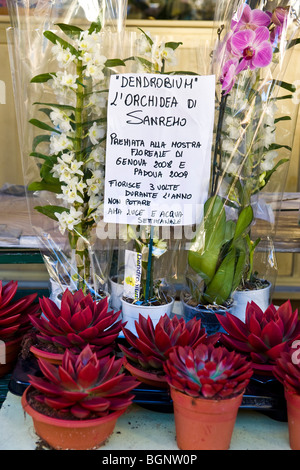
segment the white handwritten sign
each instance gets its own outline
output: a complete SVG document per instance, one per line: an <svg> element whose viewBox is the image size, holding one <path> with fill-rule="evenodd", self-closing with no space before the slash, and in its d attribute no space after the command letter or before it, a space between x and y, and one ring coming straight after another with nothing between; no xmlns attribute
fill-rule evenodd
<svg viewBox="0 0 300 470"><path fill-rule="evenodd" d="M161 226L168 225L190 225L201 221L203 205L208 196L208 189L210 176L211 154L214 114L215 76L140 74L123 74L112 76L109 93L104 210L104 221L112 223Z"/></svg>

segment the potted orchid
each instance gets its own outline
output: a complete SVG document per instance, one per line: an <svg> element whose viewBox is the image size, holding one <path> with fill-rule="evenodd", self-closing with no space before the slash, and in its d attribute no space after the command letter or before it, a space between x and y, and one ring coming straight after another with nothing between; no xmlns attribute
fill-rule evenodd
<svg viewBox="0 0 300 470"><path fill-rule="evenodd" d="M236 256L235 265L240 271L239 281L229 289L228 298L232 297L235 301L231 310L243 320L247 301L242 303L242 311L238 312L237 291L259 289L267 287L267 295L262 304L257 300L264 310L269 304L270 296L270 283L263 279L259 279L254 270L254 252L260 241L259 237L253 240L251 234L253 224L260 216L257 209L264 206L262 189L264 190L277 170L281 169L288 158L278 158L278 150L289 153L292 147L281 141L280 125L291 119L289 115L277 113L277 104L292 97L291 92L295 91L295 87L284 81L284 67L289 58L292 47L298 43L297 34L298 28L294 18L295 12L291 7L275 7L272 11L252 8L244 2L232 2L232 13L227 30L223 22L219 27L218 34L219 39L213 55L213 70L218 80L220 95L217 102L217 117L213 155L210 197L222 199L226 217L231 221L239 222L240 215L246 210L252 211L253 217L244 233L244 244L239 244L238 251L244 256L244 262L240 263L240 256ZM205 286L213 279L203 276L209 269L212 260L201 237L206 236L207 244L213 236L200 230L189 253L189 266L197 272L198 267L195 261L198 257L203 259L202 269L198 271ZM221 268L224 258L221 254L216 266ZM227 246L227 238L223 237L223 245ZM220 283L218 289L223 289L224 284ZM222 11L223 5L221 1L219 6ZM217 11L216 17L223 16ZM269 220L271 233L272 224Z"/></svg>
<svg viewBox="0 0 300 470"><path fill-rule="evenodd" d="M40 86L44 96L52 96L46 101L37 101L33 104L38 108L39 116L30 119L30 123L41 132L34 136L31 157L37 159L41 179L30 184L28 189L36 193L49 195L49 202L35 207L36 211L57 222L58 229L62 237L67 237L67 242L71 253L70 258L55 254L60 251L48 237L48 248L58 259L50 267L53 273L55 264L61 266L67 279L62 288L82 289L85 294L89 292L100 299L105 296L105 269L97 259L95 239L95 228L102 215L105 169L106 103L110 75L118 70L117 67L126 65L119 59L108 59L105 54L105 42L99 21L92 23L86 31L76 26L58 23L60 33L48 30L43 33L44 38L52 45L51 51L52 55L51 64L55 61L58 70L38 74L32 78L31 83L38 90ZM99 251L106 248L100 246ZM51 200L51 193L55 198Z"/></svg>
<svg viewBox="0 0 300 470"><path fill-rule="evenodd" d="M122 309L123 319L128 322L126 326L135 333L135 323L138 319L140 314L146 317L150 315L155 325L164 314L171 316L174 300L162 278L161 262L168 249L168 242L160 236L160 228L152 226L136 226L128 225L126 231L125 242L125 250L130 248L141 256L141 274L138 289L138 295L133 298L126 294L126 285L134 283L135 273L127 275L125 265L124 288L122 302ZM126 59L124 62L133 61L134 65L134 71L138 73L177 74L191 74L194 72L180 71L173 70L177 63L176 50L183 43L177 42L166 42L158 38L154 38L149 34L140 29L141 33L137 40L137 54Z"/></svg>

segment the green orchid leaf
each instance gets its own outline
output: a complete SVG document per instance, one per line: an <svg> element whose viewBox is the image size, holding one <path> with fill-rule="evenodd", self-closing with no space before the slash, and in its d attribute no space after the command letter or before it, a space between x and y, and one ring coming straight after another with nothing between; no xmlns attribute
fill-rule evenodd
<svg viewBox="0 0 300 470"><path fill-rule="evenodd" d="M244 235L247 230L248 230L253 219L253 210L251 206L250 205L246 207L241 211L241 212L236 223L236 228L234 236L234 240L236 240L240 237Z"/></svg>
<svg viewBox="0 0 300 470"><path fill-rule="evenodd" d="M176 50L179 46L183 44L182 42L176 42L170 41L165 43L165 47L171 48L172 50Z"/></svg>
<svg viewBox="0 0 300 470"><path fill-rule="evenodd" d="M239 243L236 250L236 260L234 276L232 284L232 291L233 293L240 284L244 274L246 266L248 248L247 247L247 243L246 239L242 239Z"/></svg>
<svg viewBox="0 0 300 470"><path fill-rule="evenodd" d="M272 85L276 85L293 93L296 91L296 88L294 84L293 84L278 80L273 80L272 83Z"/></svg>
<svg viewBox="0 0 300 470"><path fill-rule="evenodd" d="M51 157L47 155L37 152L34 152L30 153L30 156L37 158L39 158L45 160L49 160Z"/></svg>
<svg viewBox="0 0 300 470"><path fill-rule="evenodd" d="M59 43L65 50L69 49L70 52L77 57L79 56L77 49L72 46L71 44L64 40L54 33L50 31L46 31L45 30L44 35L48 40L54 44L55 44Z"/></svg>
<svg viewBox="0 0 300 470"><path fill-rule="evenodd" d="M69 209L59 206L45 205L47 206L36 206L35 209L38 212L52 219L57 221L58 220L56 216L55 217L55 213L58 213L69 212Z"/></svg>
<svg viewBox="0 0 300 470"><path fill-rule="evenodd" d="M96 21L98 22L92 22L89 29L89 34L98 33L101 31L102 27L100 20Z"/></svg>
<svg viewBox="0 0 300 470"><path fill-rule="evenodd" d="M34 153L39 144L44 143L49 143L50 141L50 137L52 136L48 135L45 134L43 135L36 136L33 140L33 142L32 149Z"/></svg>
<svg viewBox="0 0 300 470"><path fill-rule="evenodd" d="M203 222L199 230L191 249L188 254L188 261L190 266L196 272L208 283L213 278L219 258L220 250L224 242L226 223L226 218L223 201L218 197L214 197L207 200L204 207L204 211Z"/></svg>
<svg viewBox="0 0 300 470"><path fill-rule="evenodd" d="M146 34L144 30L142 28L138 28L143 34L144 35L151 46L153 45L153 41L150 36Z"/></svg>
<svg viewBox="0 0 300 470"><path fill-rule="evenodd" d="M120 66L124 66L126 65L124 61L120 59L107 59L107 61L105 63L105 67L110 68Z"/></svg>
<svg viewBox="0 0 300 470"><path fill-rule="evenodd" d="M83 31L82 29L74 25L72 25L61 23L57 23L56 26L58 26L66 35L72 39L74 39L78 38Z"/></svg>
<svg viewBox="0 0 300 470"><path fill-rule="evenodd" d="M60 110L72 111L74 112L76 111L75 107L67 105L63 105L55 103L37 102L32 103L35 105L42 105L47 106L51 108L56 108Z"/></svg>
<svg viewBox="0 0 300 470"><path fill-rule="evenodd" d="M291 40L288 45L287 47L288 49L293 47L297 45L298 44L300 44L300 38L296 38L296 39Z"/></svg>
<svg viewBox="0 0 300 470"><path fill-rule="evenodd" d="M235 269L235 250L232 248L222 262L212 280L208 285L203 296L205 300L211 303L215 303L219 305L223 305L230 296L232 291L232 285L234 277Z"/></svg>
<svg viewBox="0 0 300 470"><path fill-rule="evenodd" d="M266 171L266 175L264 179L265 183L264 188L269 181L272 175L279 167L280 166L286 162L290 160L288 159L282 159L270 170Z"/></svg>
<svg viewBox="0 0 300 470"><path fill-rule="evenodd" d="M53 76L56 76L56 73L42 73L44 74L40 74L32 78L30 82L33 83L44 83L48 81L53 79Z"/></svg>
<svg viewBox="0 0 300 470"><path fill-rule="evenodd" d="M41 167L40 171L40 175L42 179L45 183L56 184L54 185L59 184L59 180L52 175L51 171L53 167L54 162L49 159L44 162L44 163Z"/></svg>
<svg viewBox="0 0 300 470"><path fill-rule="evenodd" d="M291 117L289 116L282 116L280 117L275 119L274 122L275 124L281 121L284 121L291 120Z"/></svg>
<svg viewBox="0 0 300 470"><path fill-rule="evenodd" d="M58 129L54 128L39 120L35 119L32 119L28 122L35 126L43 130L51 132L54 132L58 134L62 134L61 133Z"/></svg>
<svg viewBox="0 0 300 470"><path fill-rule="evenodd" d="M35 192L36 191L47 191L58 194L61 192L61 185L59 184L47 183L43 181L39 181L41 182L36 182L32 183L28 186L28 190L31 191Z"/></svg>

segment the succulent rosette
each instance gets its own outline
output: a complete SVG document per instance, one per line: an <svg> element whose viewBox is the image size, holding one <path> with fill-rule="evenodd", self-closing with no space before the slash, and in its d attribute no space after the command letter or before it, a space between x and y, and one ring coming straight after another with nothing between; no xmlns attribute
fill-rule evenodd
<svg viewBox="0 0 300 470"><path fill-rule="evenodd" d="M199 344L196 348L185 346L186 347L178 346L171 351L168 358L164 364L164 370L166 375L166 379L170 386L192 397L202 397L210 399L217 399L228 398L243 393L248 384L253 372L250 362L240 354L229 350L222 346L217 347L211 344Z"/></svg>
<svg viewBox="0 0 300 470"><path fill-rule="evenodd" d="M71 351L66 350L63 357L62 365L58 367L40 358L39 365L44 377L29 376L30 383L35 388L34 400L45 406L44 412L55 409L60 416L76 419L86 419L104 416L114 411L126 409L132 402L134 395L130 392L140 383L135 379L120 372L124 360L113 357L103 357L99 360L88 344L79 355L74 355Z"/></svg>
<svg viewBox="0 0 300 470"><path fill-rule="evenodd" d="M290 347L291 342L300 337L300 322L298 319L298 310L293 311L289 299L278 308L272 304L263 312L261 308L253 302L248 303L245 315L245 322L228 312L223 316L217 315L220 322L227 334L222 334L221 341L228 348L233 349L248 356L254 363L261 364L273 364L283 351Z"/></svg>
<svg viewBox="0 0 300 470"><path fill-rule="evenodd" d="M276 361L273 371L274 376L282 383L286 390L293 393L300 395L300 362L298 357L300 353L291 348L289 351L284 351Z"/></svg>
<svg viewBox="0 0 300 470"><path fill-rule="evenodd" d="M4 285L0 280L0 339L5 341L15 337L20 337L28 330L32 327L30 318L35 319L39 316L40 309L39 304L34 302L37 296L36 293L28 295L17 300L13 300L17 292L18 285L18 281L11 281Z"/></svg>
<svg viewBox="0 0 300 470"><path fill-rule="evenodd" d="M131 347L127 347L121 344L119 346L122 351L129 360L145 369L151 369L163 371L163 365L173 347L178 346L189 346L194 347L203 342L207 342L216 343L219 338L219 334L208 336L205 330L201 325L201 320L197 320L195 317L187 322L182 318L175 316L171 318L165 313L159 320L155 327L150 316L146 318L139 314L139 321L135 323L137 336L125 327L122 328L125 338Z"/></svg>
<svg viewBox="0 0 300 470"><path fill-rule="evenodd" d="M45 298L40 299L40 304L43 314L39 319L30 316L32 324L38 331L36 336L41 345L46 344L52 344L57 347L59 352L64 351L67 347L74 353L79 353L88 343L94 353L95 351L99 357L104 356L112 352L115 346L115 342L122 328L122 320L118 320L120 312L108 311L108 304L107 297L96 302L90 294L85 295L82 290L72 293L67 289L62 296L60 309L50 298Z"/></svg>

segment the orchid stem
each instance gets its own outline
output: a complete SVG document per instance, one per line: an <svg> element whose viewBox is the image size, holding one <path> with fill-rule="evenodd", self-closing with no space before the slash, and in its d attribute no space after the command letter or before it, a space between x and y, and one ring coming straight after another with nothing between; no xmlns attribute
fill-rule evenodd
<svg viewBox="0 0 300 470"><path fill-rule="evenodd" d="M153 233L154 231L153 226L151 226L150 231L149 250L148 256L147 271L146 283L145 298L145 302L148 302L150 289L151 274L152 268L152 260L153 240Z"/></svg>

